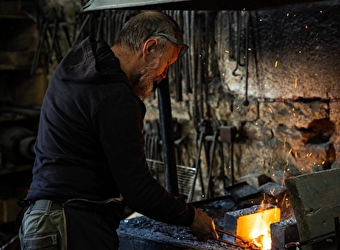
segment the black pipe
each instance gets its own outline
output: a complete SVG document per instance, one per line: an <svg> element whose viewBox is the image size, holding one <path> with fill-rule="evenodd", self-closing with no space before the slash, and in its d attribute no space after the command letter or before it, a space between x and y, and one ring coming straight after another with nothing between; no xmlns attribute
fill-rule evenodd
<svg viewBox="0 0 340 250"><path fill-rule="evenodd" d="M157 90L158 98L159 115L160 119L160 125L162 144L162 148L163 154L165 187L167 191L175 196L179 196L177 173L177 169L175 153L175 148L173 130L173 123L172 118L170 97L169 86L169 82L167 76L158 86Z"/></svg>

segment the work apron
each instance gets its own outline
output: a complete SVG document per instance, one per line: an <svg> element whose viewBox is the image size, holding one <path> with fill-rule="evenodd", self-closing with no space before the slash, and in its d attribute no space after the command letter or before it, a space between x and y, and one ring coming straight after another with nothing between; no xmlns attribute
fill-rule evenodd
<svg viewBox="0 0 340 250"><path fill-rule="evenodd" d="M116 231L119 225L121 219L123 219L124 206L111 200L100 202L95 202L79 199L74 199L61 204L56 203L48 200L39 200L29 206L23 217L19 232L19 236L22 250L40 249L49 250L91 250L95 249L108 250L117 250L119 245L119 240Z"/></svg>

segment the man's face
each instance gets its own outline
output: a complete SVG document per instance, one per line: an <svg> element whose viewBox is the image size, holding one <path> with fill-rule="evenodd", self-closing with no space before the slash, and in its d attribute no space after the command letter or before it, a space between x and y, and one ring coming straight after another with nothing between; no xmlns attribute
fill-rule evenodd
<svg viewBox="0 0 340 250"><path fill-rule="evenodd" d="M149 97L154 91L156 87L156 85L160 83L162 79L164 79L167 75L168 69L170 65L174 63L177 59L179 51L179 47L175 45L171 45L166 49L163 54L159 55L151 55L149 59L146 61L145 65L138 71L133 74L131 78L134 92L142 99Z"/></svg>

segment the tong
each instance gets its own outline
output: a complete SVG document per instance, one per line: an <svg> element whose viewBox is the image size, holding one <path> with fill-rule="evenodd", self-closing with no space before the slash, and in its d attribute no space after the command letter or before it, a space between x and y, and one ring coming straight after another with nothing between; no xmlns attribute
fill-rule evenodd
<svg viewBox="0 0 340 250"><path fill-rule="evenodd" d="M219 228L216 228L215 230L220 233L227 234L225 235L231 236L238 240L238 241L233 242L220 238L216 240L227 244L245 249L259 250L260 248L253 243L235 234Z"/></svg>

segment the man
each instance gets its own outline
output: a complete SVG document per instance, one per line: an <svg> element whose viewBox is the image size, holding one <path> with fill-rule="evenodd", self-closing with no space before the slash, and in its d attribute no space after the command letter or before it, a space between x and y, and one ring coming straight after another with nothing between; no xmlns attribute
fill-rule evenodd
<svg viewBox="0 0 340 250"><path fill-rule="evenodd" d="M116 231L123 216L123 211L125 206L156 220L189 227L199 240L217 239L217 235L213 220L203 212L171 195L151 177L144 155L143 120L146 111L142 100L152 93L156 84L166 77L168 69L187 48L182 42L182 33L177 23L170 17L160 12L143 12L130 19L120 32L114 45L110 48L106 43L87 38L67 54L54 73L49 84L42 107L37 139L35 147L36 157L33 170L33 179L27 199L30 205L24 216L19 233L22 249L99 249L118 249L119 240Z"/></svg>

